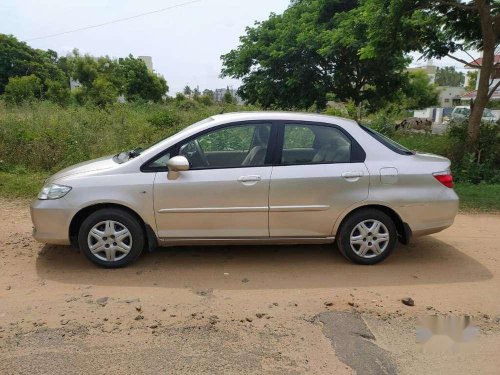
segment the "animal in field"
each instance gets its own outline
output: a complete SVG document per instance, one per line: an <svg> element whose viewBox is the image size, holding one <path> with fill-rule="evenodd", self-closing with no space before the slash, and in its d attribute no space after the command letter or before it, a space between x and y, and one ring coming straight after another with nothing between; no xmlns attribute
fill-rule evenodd
<svg viewBox="0 0 500 375"><path fill-rule="evenodd" d="M432 123L429 119L421 118L411 117L405 119L395 126L395 129L398 130L403 129L401 130L423 131L427 133L427 132L431 132L431 129Z"/></svg>

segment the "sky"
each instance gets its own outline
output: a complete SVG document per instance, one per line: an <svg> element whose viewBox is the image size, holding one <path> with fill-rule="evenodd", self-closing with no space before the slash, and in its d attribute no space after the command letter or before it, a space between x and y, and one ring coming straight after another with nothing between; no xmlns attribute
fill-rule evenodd
<svg viewBox="0 0 500 375"><path fill-rule="evenodd" d="M192 87L199 86L200 90L230 87L237 88L240 81L227 78L220 79L221 62L220 56L237 47L246 27L267 19L271 12L282 13L289 4L289 0L144 0L138 1L112 0L1 0L0 5L0 33L11 34L35 48L54 50L63 56L75 48L81 52L97 56L106 55L117 58L131 54L135 56L152 56L154 70L165 77L169 85L169 94L174 95L188 85ZM34 39L45 36L104 23L166 8L172 6L176 8L91 29L46 38ZM433 62L439 66L450 65L461 66L451 59ZM413 66L424 65L425 61L414 61Z"/></svg>

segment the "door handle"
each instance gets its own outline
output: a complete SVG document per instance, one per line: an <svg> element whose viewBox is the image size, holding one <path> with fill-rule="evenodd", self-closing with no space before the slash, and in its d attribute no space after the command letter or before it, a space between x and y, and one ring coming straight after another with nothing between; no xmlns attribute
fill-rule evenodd
<svg viewBox="0 0 500 375"><path fill-rule="evenodd" d="M238 178L238 181L241 182L254 182L261 181L261 176L257 175L249 175L247 176L242 176Z"/></svg>
<svg viewBox="0 0 500 375"><path fill-rule="evenodd" d="M346 178L347 179L355 178L359 178L363 176L363 172L359 172L351 171L350 172L346 172L342 173L342 177Z"/></svg>

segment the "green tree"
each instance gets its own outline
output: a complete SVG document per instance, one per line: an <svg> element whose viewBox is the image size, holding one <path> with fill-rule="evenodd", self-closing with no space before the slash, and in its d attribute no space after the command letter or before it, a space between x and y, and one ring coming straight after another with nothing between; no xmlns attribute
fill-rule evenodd
<svg viewBox="0 0 500 375"><path fill-rule="evenodd" d="M69 88L67 84L60 81L46 80L47 91L44 97L48 100L63 106L67 105L69 102L71 97Z"/></svg>
<svg viewBox="0 0 500 375"><path fill-rule="evenodd" d="M200 96L201 94L199 88L197 87L193 89L193 97L196 101Z"/></svg>
<svg viewBox="0 0 500 375"><path fill-rule="evenodd" d="M257 103L267 108L308 108L315 104L318 108L325 108L327 93L333 93L335 100L343 101L353 100L356 105L366 101L373 107L379 106L388 100L393 99L394 94L407 78L403 71L409 61L402 52L389 49L385 54L373 55L369 58L360 59L360 50L367 42L368 37L366 18L358 9L358 1L350 0L297 0L281 15L271 14L269 19L246 29L246 34L240 38L240 47L222 56L223 66L222 75L241 79L243 83L237 93L251 104Z"/></svg>
<svg viewBox="0 0 500 375"><path fill-rule="evenodd" d="M6 102L10 104L21 104L25 102L30 102L41 98L43 90L41 80L34 75L28 75L30 76L14 77L9 78L7 85L5 87L4 94L3 96Z"/></svg>
<svg viewBox="0 0 500 375"><path fill-rule="evenodd" d="M419 0L415 1L397 0L363 0L361 8L361 13L369 26L367 30L368 42L360 51L362 58L372 58L392 51L410 52L415 51L422 53L425 58L439 58L447 56L469 67L479 69L480 75L476 99L473 104L468 126L468 148L477 151L481 118L485 107L495 90L500 86L500 82L490 88L490 78L493 71L495 50L499 43L500 29L500 2L493 0ZM481 51L481 61L469 62L454 55L459 51L467 51L469 48Z"/></svg>
<svg viewBox="0 0 500 375"><path fill-rule="evenodd" d="M224 94L223 98L223 102L227 104L232 104L234 102L234 98L229 89L227 89Z"/></svg>
<svg viewBox="0 0 500 375"><path fill-rule="evenodd" d="M93 82L91 87L84 90L86 99L86 101L94 104L100 107L105 107L114 103L117 101L118 91L111 81L102 76L96 78Z"/></svg>
<svg viewBox="0 0 500 375"><path fill-rule="evenodd" d="M192 93L192 91L189 85L186 85L183 91L183 94L186 96L190 96Z"/></svg>
<svg viewBox="0 0 500 375"><path fill-rule="evenodd" d="M0 95L4 92L6 86L10 78L15 77L29 76L33 75L39 78L42 86L42 93L46 90L45 82L48 80L64 81L65 77L64 72L56 65L57 57L57 53L51 50L45 51L29 47L26 43L18 41L16 38L10 35L0 34Z"/></svg>
<svg viewBox="0 0 500 375"><path fill-rule="evenodd" d="M478 75L478 70L468 71L467 74L468 82L466 88L469 91L475 90L476 88L477 79Z"/></svg>
<svg viewBox="0 0 500 375"><path fill-rule="evenodd" d="M202 94L206 96L210 96L213 100L214 95L214 91L209 89L204 89L206 90L203 90Z"/></svg>
<svg viewBox="0 0 500 375"><path fill-rule="evenodd" d="M437 68L435 79L435 83L439 86L463 86L465 81L465 77L464 73L456 71L454 67L444 67L442 68Z"/></svg>
<svg viewBox="0 0 500 375"><path fill-rule="evenodd" d="M198 99L199 102L203 104L208 106L213 105L213 96L209 95L203 94Z"/></svg>
<svg viewBox="0 0 500 375"><path fill-rule="evenodd" d="M435 85L430 82L430 79L424 71L417 71L410 72L409 77L409 82L402 90L404 97L403 101L404 103L404 107L408 109L419 109L434 106L438 104L439 93Z"/></svg>
<svg viewBox="0 0 500 375"><path fill-rule="evenodd" d="M165 79L161 76L159 76L148 70L146 65L142 60L135 58L130 54L127 58L119 59L119 68L120 73L118 81L122 81L123 85L121 92L124 93L127 100L132 101L139 99L156 102L160 102L165 94L168 92L168 86Z"/></svg>

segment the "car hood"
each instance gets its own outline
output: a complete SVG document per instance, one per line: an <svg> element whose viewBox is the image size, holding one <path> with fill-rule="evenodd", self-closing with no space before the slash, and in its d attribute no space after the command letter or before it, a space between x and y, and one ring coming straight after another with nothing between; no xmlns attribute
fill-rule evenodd
<svg viewBox="0 0 500 375"><path fill-rule="evenodd" d="M104 157L87 161L68 167L58 172L50 177L49 181L53 181L59 179L70 176L109 169L117 166L118 164L113 161L113 156L106 156Z"/></svg>

